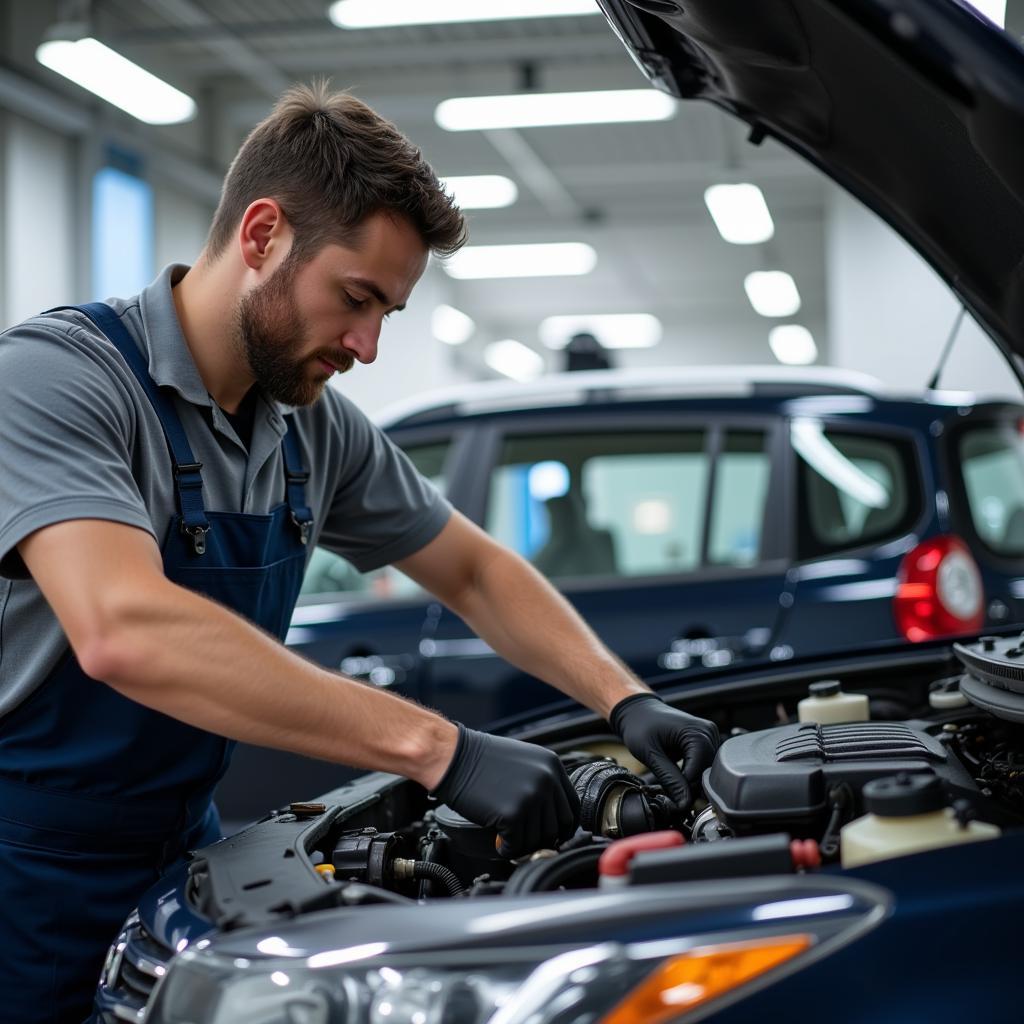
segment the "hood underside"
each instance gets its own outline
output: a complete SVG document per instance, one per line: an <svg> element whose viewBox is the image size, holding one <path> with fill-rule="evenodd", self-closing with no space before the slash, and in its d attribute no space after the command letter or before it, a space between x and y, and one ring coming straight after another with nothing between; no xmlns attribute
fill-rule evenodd
<svg viewBox="0 0 1024 1024"><path fill-rule="evenodd" d="M952 0L598 0L609 20L653 85L680 98L709 100L750 124L753 142L770 135L813 163L892 225L944 278L1006 353L1024 354L1024 51L980 16Z"/></svg>

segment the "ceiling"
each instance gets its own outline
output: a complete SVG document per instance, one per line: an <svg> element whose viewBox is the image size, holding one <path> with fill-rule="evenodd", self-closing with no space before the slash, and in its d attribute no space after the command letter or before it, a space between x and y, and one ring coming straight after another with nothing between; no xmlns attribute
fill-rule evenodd
<svg viewBox="0 0 1024 1024"><path fill-rule="evenodd" d="M198 100L201 114L192 126L156 130L182 153L220 175L246 133L287 83L322 75L351 90L392 120L417 143L441 176L499 172L516 180L520 199L509 209L470 213L472 243L587 240L598 250L598 267L586 277L451 283L452 302L475 319L490 337L514 337L539 348L536 327L543 315L590 312L649 312L661 318L667 335L658 349L622 353L620 363L771 361L766 336L771 323L753 312L742 291L743 276L755 269L785 269L796 279L804 304L798 318L827 350L824 221L828 190L819 175L770 140L758 148L747 143L741 126L706 104L682 104L674 118L661 123L449 133L433 124L434 106L445 97L536 89L543 91L643 87L647 84L601 16L345 31L329 24L324 0L96 0L91 6L96 36ZM703 189L719 181L751 181L761 186L776 224L775 238L763 245L735 246L721 240L703 204ZM54 0L12 0L7 6L9 20L22 26L21 59L35 51L32 41L60 11ZM25 70L50 87L74 90L49 73L25 60Z"/></svg>

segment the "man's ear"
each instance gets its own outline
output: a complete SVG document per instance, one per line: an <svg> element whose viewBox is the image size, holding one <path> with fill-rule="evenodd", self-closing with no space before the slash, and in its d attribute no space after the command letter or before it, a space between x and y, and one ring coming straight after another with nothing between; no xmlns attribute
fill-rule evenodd
<svg viewBox="0 0 1024 1024"><path fill-rule="evenodd" d="M267 264L280 260L290 248L292 240L291 228L278 202L270 198L262 198L254 201L247 207L240 221L237 238L241 257L247 267L254 270L264 269Z"/></svg>

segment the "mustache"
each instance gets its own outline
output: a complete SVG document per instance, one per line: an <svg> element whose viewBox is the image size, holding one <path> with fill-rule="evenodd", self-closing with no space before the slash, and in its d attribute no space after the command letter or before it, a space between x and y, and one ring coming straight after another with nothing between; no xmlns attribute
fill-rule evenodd
<svg viewBox="0 0 1024 1024"><path fill-rule="evenodd" d="M344 351L323 350L315 354L312 358L321 359L336 367L338 373L346 373L351 370L354 364L354 357L351 353Z"/></svg>

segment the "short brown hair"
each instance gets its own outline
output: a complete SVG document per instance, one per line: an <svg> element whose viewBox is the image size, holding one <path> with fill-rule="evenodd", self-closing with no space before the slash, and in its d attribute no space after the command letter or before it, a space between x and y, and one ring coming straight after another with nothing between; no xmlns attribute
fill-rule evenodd
<svg viewBox="0 0 1024 1024"><path fill-rule="evenodd" d="M420 152L396 127L346 91L331 92L326 80L292 87L283 94L269 115L251 131L228 170L206 244L206 254L213 260L228 246L250 202L263 197L277 200L295 234L289 260L301 262L312 257L328 242L349 242L358 238L359 228L368 216L383 211L406 217L434 255L449 256L466 243L467 229L463 215Z"/></svg>

